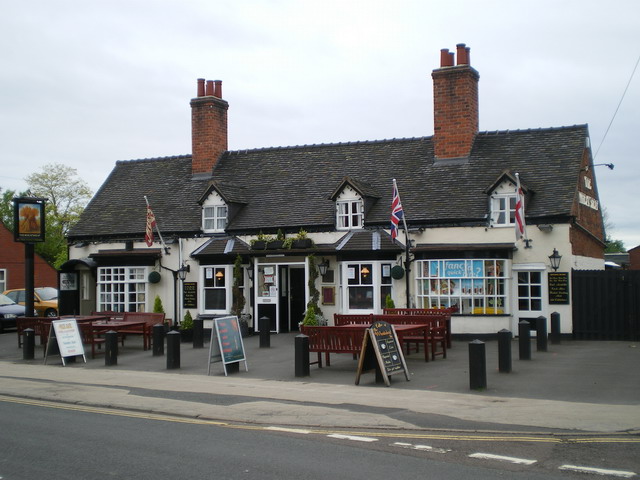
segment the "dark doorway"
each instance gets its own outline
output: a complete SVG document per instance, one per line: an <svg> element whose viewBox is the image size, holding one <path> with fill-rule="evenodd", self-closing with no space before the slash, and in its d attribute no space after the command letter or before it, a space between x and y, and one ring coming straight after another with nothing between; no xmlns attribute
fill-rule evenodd
<svg viewBox="0 0 640 480"><path fill-rule="evenodd" d="M303 266L298 268L290 268L290 293L289 297L290 303L290 331L298 331L299 327L298 324L303 320L305 309L305 293L306 289L305 280L305 270Z"/></svg>

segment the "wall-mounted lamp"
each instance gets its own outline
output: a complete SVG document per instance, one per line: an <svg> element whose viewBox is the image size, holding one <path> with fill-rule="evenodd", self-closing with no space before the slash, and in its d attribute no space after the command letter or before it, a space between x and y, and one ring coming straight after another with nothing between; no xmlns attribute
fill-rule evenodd
<svg viewBox="0 0 640 480"><path fill-rule="evenodd" d="M558 252L556 248L554 248L552 255L549 256L551 267L555 271L557 271L560 265L560 262L562 257Z"/></svg>
<svg viewBox="0 0 640 480"><path fill-rule="evenodd" d="M252 262L250 262L248 267L247 268L247 274L250 281L253 281L254 265Z"/></svg>
<svg viewBox="0 0 640 480"><path fill-rule="evenodd" d="M185 281L188 272L190 272L190 265L184 264L177 270L177 273L178 277L181 281Z"/></svg>
<svg viewBox="0 0 640 480"><path fill-rule="evenodd" d="M321 263L320 263L317 265L321 276L327 275L326 274L329 267L329 261L323 258Z"/></svg>

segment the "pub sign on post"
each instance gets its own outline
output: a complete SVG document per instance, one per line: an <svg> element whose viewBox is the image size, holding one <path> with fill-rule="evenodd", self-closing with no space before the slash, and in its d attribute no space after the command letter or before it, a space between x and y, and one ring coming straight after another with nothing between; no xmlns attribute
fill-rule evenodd
<svg viewBox="0 0 640 480"><path fill-rule="evenodd" d="M31 243L45 241L45 207L46 199L42 198L24 197L13 198L14 208L14 241L19 242Z"/></svg>

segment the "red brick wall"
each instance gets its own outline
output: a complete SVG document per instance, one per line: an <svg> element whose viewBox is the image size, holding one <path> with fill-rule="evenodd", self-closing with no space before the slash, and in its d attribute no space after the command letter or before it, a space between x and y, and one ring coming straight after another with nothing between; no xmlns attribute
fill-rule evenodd
<svg viewBox="0 0 640 480"><path fill-rule="evenodd" d="M597 188L595 176L593 174L593 169L587 169L586 166L589 165L590 155L589 149L585 148L583 153L582 166L579 176L576 198L574 202L573 213L575 217L575 224L579 226L572 226L571 231L571 240L573 253L576 255L586 256L596 258L604 258L604 231L601 208ZM580 202L579 197L580 193L589 198L589 201L593 201L597 202L590 206L584 204Z"/></svg>
<svg viewBox="0 0 640 480"><path fill-rule="evenodd" d="M478 85L479 75L477 71L468 65L457 65L459 66L441 68L433 71L432 76L434 84L434 145L436 158L456 158L468 156L479 128Z"/></svg>
<svg viewBox="0 0 640 480"><path fill-rule="evenodd" d="M228 148L227 116L228 102L213 96L205 96L191 99L192 117L192 173L209 173L219 158Z"/></svg>
<svg viewBox="0 0 640 480"><path fill-rule="evenodd" d="M629 269L636 270L640 270L640 246L638 246L628 250L629 256Z"/></svg>
<svg viewBox="0 0 640 480"><path fill-rule="evenodd" d="M13 234L0 222L0 269L6 270L7 289L24 288L25 284L24 257L25 257L24 246L21 242L14 242ZM37 253L34 258L34 286L38 287L43 286L49 286L57 288L58 284L57 273L55 269L43 260Z"/></svg>

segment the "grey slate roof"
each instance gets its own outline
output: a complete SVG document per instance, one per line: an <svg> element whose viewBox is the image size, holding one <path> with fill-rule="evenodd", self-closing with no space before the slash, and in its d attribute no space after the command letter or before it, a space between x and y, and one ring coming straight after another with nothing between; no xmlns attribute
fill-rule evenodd
<svg viewBox="0 0 640 480"><path fill-rule="evenodd" d="M532 192L526 203L526 219L550 217L569 218L577 188L582 157L588 136L586 124L568 127L478 133L470 157L461 161L434 161L432 137L258 149L226 152L215 166L212 179L191 179L190 155L131 161L119 161L70 234L71 239L128 235L142 238L145 227L145 204L143 196L147 195L163 235L178 234L196 235L200 232L201 215L199 201L211 185L232 201L239 202L239 211L231 220L227 230L229 234L264 231L273 233L279 228L286 232L295 232L302 227L310 231L334 229L336 205L330 197L347 176L362 188L380 195L366 212L365 226L388 228L392 189L392 178L396 178L408 225L483 224L488 213L487 190L504 171L519 172L522 183Z"/></svg>

